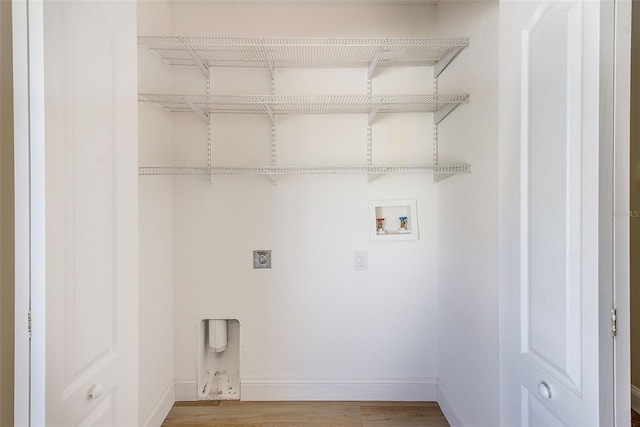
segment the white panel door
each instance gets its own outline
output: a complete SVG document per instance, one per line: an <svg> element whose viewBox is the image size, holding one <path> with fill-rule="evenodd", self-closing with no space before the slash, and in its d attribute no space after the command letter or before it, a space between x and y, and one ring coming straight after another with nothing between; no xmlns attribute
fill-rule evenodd
<svg viewBox="0 0 640 427"><path fill-rule="evenodd" d="M46 426L137 426L137 110L136 4L132 1L44 1L44 22L46 218Z"/></svg>
<svg viewBox="0 0 640 427"><path fill-rule="evenodd" d="M599 317L599 181L602 128L601 107L604 75L601 70L602 42L613 29L613 21L607 22L609 2L567 0L547 2L504 1L501 6L501 135L501 419L504 425L539 426L599 426L604 415L600 409L601 363L613 347L599 345L600 327L609 319Z"/></svg>

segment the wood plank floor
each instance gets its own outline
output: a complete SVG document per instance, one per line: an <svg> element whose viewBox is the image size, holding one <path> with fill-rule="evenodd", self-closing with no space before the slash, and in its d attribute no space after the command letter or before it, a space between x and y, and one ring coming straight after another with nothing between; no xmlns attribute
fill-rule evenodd
<svg viewBox="0 0 640 427"><path fill-rule="evenodd" d="M406 427L421 426L448 427L449 425L436 402L280 402L258 402L218 401L200 402L176 402L163 423L162 427L199 426L249 426L258 427L297 426L334 427Z"/></svg>

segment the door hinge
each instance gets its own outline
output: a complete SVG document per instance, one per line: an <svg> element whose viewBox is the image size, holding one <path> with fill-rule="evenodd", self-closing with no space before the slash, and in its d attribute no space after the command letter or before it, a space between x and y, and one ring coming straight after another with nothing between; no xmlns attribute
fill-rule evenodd
<svg viewBox="0 0 640 427"><path fill-rule="evenodd" d="M32 314L30 310L28 312L28 335L29 339L31 339L32 329Z"/></svg>
<svg viewBox="0 0 640 427"><path fill-rule="evenodd" d="M611 310L611 332L613 337L617 336L617 311L615 308Z"/></svg>

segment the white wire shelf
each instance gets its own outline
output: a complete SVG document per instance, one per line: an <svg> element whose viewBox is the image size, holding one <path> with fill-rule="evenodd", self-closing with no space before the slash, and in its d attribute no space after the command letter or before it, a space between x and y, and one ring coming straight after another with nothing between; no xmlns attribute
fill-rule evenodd
<svg viewBox="0 0 640 427"><path fill-rule="evenodd" d="M220 114L334 114L358 113L434 112L445 109L450 110L463 103L468 99L468 95L338 95L316 96L282 96L278 95L218 96L197 95L193 96L158 94L139 94L139 101L155 103L173 112L194 112L193 105L207 113Z"/></svg>
<svg viewBox="0 0 640 427"><path fill-rule="evenodd" d="M440 64L442 70L470 41L466 38L262 38L199 37L156 36L139 36L138 43L152 50L171 65L186 66L200 66L199 60L210 67L278 68L370 68L370 72L376 67L407 66L435 66L441 61L447 64Z"/></svg>
<svg viewBox="0 0 640 427"><path fill-rule="evenodd" d="M434 165L412 166L256 166L234 167L186 167L164 166L151 166L139 167L139 175L199 175L203 176L216 175L283 175L306 174L356 174L363 173L375 175L384 174L394 174L427 173L452 175L453 174L471 174L471 166L467 164L458 165Z"/></svg>
<svg viewBox="0 0 640 427"><path fill-rule="evenodd" d="M468 38L241 38L219 37L143 37L138 37L138 42L154 51L170 65L199 67L207 81L210 77L210 67L235 67L268 69L273 83L275 79L274 70L280 68L366 68L368 89L370 94L372 77L377 67L433 66L434 81L451 62L469 43ZM138 101L154 103L172 112L193 112L211 126L210 114L262 114L270 116L272 127L276 126L275 116L279 114L367 114L370 127L378 113L428 112L433 114L434 128L457 107L468 100L469 95L326 95L320 96L250 95L233 96L219 95L197 95L139 94ZM198 175L209 179L214 175L269 175L275 183L278 175L297 174L365 174L370 182L381 174L432 173L436 182L453 174L470 174L470 165L438 165L437 156L433 156L435 165L417 166L371 166L369 157L368 166L274 166L212 167L210 161L207 167L139 167L139 175ZM212 143L208 139L208 148L210 153Z"/></svg>

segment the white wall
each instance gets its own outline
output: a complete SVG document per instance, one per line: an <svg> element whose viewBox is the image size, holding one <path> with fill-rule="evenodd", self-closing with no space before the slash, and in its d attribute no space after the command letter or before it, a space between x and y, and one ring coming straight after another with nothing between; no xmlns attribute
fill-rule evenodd
<svg viewBox="0 0 640 427"><path fill-rule="evenodd" d="M197 322L203 318L235 318L241 321L241 360L242 398L246 400L277 399L436 399L435 378L437 373L436 188L429 175L385 176L368 185L365 176L282 176L274 187L266 176L216 177L211 186L194 177L174 178L175 370L176 380L187 389L196 383ZM173 3L170 10L173 35L352 36L427 36L435 34L435 6L331 5L217 5ZM278 116L279 164L284 165L313 164L366 164L366 116ZM267 117L229 116L214 118L214 163L236 165L270 164L270 124ZM374 126L374 162L430 163L431 117L428 113L380 117ZM369 200L417 198L420 241L370 243L367 219ZM365 70L283 70L276 73L276 93L366 93ZM174 158L176 165L206 164L205 125L192 114L173 114ZM431 69L381 70L373 82L374 93L431 92ZM270 93L268 72L215 70L212 81L212 93ZM176 89L190 93L204 93L204 81L197 70L176 70ZM251 265L253 249L273 249L273 269L253 270ZM353 251L368 250L369 271L354 272ZM186 74L190 76L186 87L178 87Z"/></svg>
<svg viewBox="0 0 640 427"><path fill-rule="evenodd" d="M139 424L144 425L160 425L174 401L173 346L173 177L152 177L140 176L139 181L139 275ZM170 114L153 105L139 103L139 164L172 164L172 127ZM138 92L170 92L172 88L172 75L168 65L164 63L154 54L143 48L139 48L138 68L139 72ZM169 26L168 3L161 1L139 1L138 6L138 34L167 34Z"/></svg>
<svg viewBox="0 0 640 427"><path fill-rule="evenodd" d="M434 186L430 176L384 176L368 185L364 176L284 176L275 187L265 176L216 177L211 185L191 176L173 178L174 312L175 373L178 399L195 398L197 338L197 322L203 318L238 318L242 325L241 373L243 399L381 399L406 398L435 399L434 378L441 386L437 396L452 424L496 425L498 421L497 167L497 84L498 2L442 2L437 6L426 5L284 4L219 4L214 6L196 2L176 2L169 7L172 35L270 36L470 36L471 44L440 78L440 93L471 93L471 102L455 111L440 127L441 162L470 162L474 175L453 177ZM358 116L287 116L278 118L279 164L361 164L365 163L366 119ZM226 116L214 118L214 163L220 165L270 165L270 124L267 117ZM374 127L374 162L430 163L431 117L423 113L380 117ZM370 243L366 221L368 199L417 198L421 240L414 242ZM276 76L276 93L366 93L364 70L278 70ZM193 114L172 114L171 119L174 146L174 165L206 165L206 126ZM217 94L270 93L269 78L264 70L217 70L212 71L212 91ZM379 70L373 82L374 93L430 93L430 69ZM206 86L198 69L173 69L175 92L203 94ZM252 270L252 249L273 249L273 270ZM369 272L353 272L353 254L357 250L369 251ZM140 156L143 166L168 159ZM146 177L140 182L162 180L166 178Z"/></svg>
<svg viewBox="0 0 640 427"><path fill-rule="evenodd" d="M462 35L470 37L470 44L443 74L440 80L440 92L461 91L470 94L470 103L457 110L442 123L439 129L441 162L463 161L472 164L472 175L452 177L438 184L437 226L438 234L438 283L439 337L438 341L439 365L438 373L439 391L438 399L452 425L494 426L499 424L498 401L498 225L497 220L498 198L498 2L441 2L438 7L438 22L442 36Z"/></svg>

